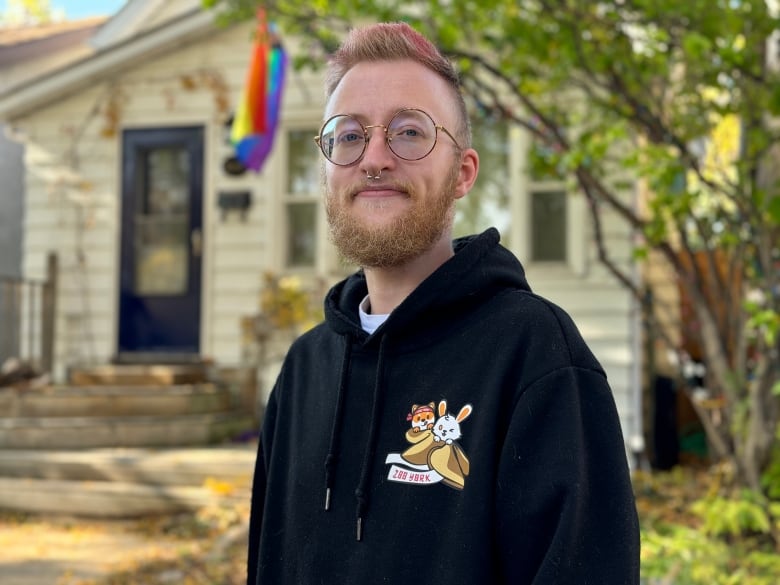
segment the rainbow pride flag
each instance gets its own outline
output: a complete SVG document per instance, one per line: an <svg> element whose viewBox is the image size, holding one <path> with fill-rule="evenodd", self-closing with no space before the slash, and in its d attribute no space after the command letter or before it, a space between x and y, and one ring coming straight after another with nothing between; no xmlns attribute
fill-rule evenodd
<svg viewBox="0 0 780 585"><path fill-rule="evenodd" d="M279 113L288 59L277 33L266 22L264 11L261 8L258 12L258 26L251 59L244 88L233 119L230 137L235 149L237 157L246 168L259 172L272 149L278 124Z"/></svg>

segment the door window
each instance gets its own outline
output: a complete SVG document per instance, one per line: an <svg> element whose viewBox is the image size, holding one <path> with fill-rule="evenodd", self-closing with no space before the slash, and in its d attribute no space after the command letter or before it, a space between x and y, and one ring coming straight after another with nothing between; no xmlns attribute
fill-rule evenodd
<svg viewBox="0 0 780 585"><path fill-rule="evenodd" d="M138 195L135 222L135 293L139 295L179 295L185 292L188 285L190 224L189 195L189 155L183 147L166 147L147 150L142 157L142 163L137 169L137 185L142 187Z"/></svg>

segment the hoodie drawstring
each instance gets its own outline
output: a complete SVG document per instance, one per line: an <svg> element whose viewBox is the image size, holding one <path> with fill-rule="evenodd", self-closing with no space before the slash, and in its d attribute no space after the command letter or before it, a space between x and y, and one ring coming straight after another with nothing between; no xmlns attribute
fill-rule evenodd
<svg viewBox="0 0 780 585"><path fill-rule="evenodd" d="M357 519L356 534L357 541L362 541L363 521L368 505L367 485L375 455L380 415L381 391L384 365L385 349L388 337L384 335L380 342L374 389L372 409L367 448L364 456L359 483L355 491L357 503L356 514Z"/></svg>
<svg viewBox="0 0 780 585"><path fill-rule="evenodd" d="M368 506L368 500L367 487L371 470L375 456L376 444L378 435L383 374L385 357L385 348L388 336L384 335L381 340L379 348L372 407L367 445L362 464L358 486L355 491L355 496L357 501L356 512L356 541L362 541L363 522ZM325 460L325 511L330 509L332 487L338 460L338 455L342 426L341 422L348 382L353 340L351 336L347 336L341 370L335 410L328 453Z"/></svg>
<svg viewBox="0 0 780 585"><path fill-rule="evenodd" d="M344 400L349 372L352 349L352 336L346 335L345 350L342 362L339 385L328 453L325 460L325 485L326 489L325 502L325 510L330 510L331 492L335 469L337 461L337 454L340 440L341 422L343 411Z"/></svg>

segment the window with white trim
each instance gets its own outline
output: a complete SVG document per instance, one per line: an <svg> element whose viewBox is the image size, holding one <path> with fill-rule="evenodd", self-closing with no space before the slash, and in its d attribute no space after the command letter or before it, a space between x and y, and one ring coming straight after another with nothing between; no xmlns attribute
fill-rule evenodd
<svg viewBox="0 0 780 585"><path fill-rule="evenodd" d="M356 267L346 265L328 239L328 231L323 202L323 188L321 178L322 156L313 140L319 129L313 124L309 126L301 125L289 128L280 137L280 147L284 150L286 158L286 169L283 181L282 212L280 234L283 250L278 260L282 270L306 274L340 278L354 271Z"/></svg>
<svg viewBox="0 0 780 585"><path fill-rule="evenodd" d="M284 267L288 269L315 269L318 264L318 251L321 250L318 218L321 205L320 165L319 154L312 140L312 136L316 135L316 130L306 129L291 129L286 132L287 170L284 193L284 223L283 227L284 255L283 259Z"/></svg>
<svg viewBox="0 0 780 585"><path fill-rule="evenodd" d="M529 187L528 202L529 222L529 262L567 262L567 197L563 175L554 164L554 153L536 137L532 137L527 156L528 160Z"/></svg>
<svg viewBox="0 0 780 585"><path fill-rule="evenodd" d="M583 198L569 191L564 177L554 165L550 150L525 129L517 128L513 132L513 174L516 190L516 199L513 203L513 229L516 245L515 251L524 263L566 268L579 275L584 271L586 251Z"/></svg>

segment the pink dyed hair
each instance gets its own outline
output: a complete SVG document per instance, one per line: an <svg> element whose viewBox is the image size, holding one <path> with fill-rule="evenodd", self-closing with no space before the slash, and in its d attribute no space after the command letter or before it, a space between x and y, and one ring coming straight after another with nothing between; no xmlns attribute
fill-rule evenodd
<svg viewBox="0 0 780 585"><path fill-rule="evenodd" d="M408 59L421 64L439 75L448 85L455 100L460 119L457 134L462 145L468 147L471 143L471 131L469 117L461 91L460 77L454 65L429 40L406 23L395 22L393 23L378 23L351 30L340 47L330 58L326 75L326 98L329 99L346 73L358 63Z"/></svg>

